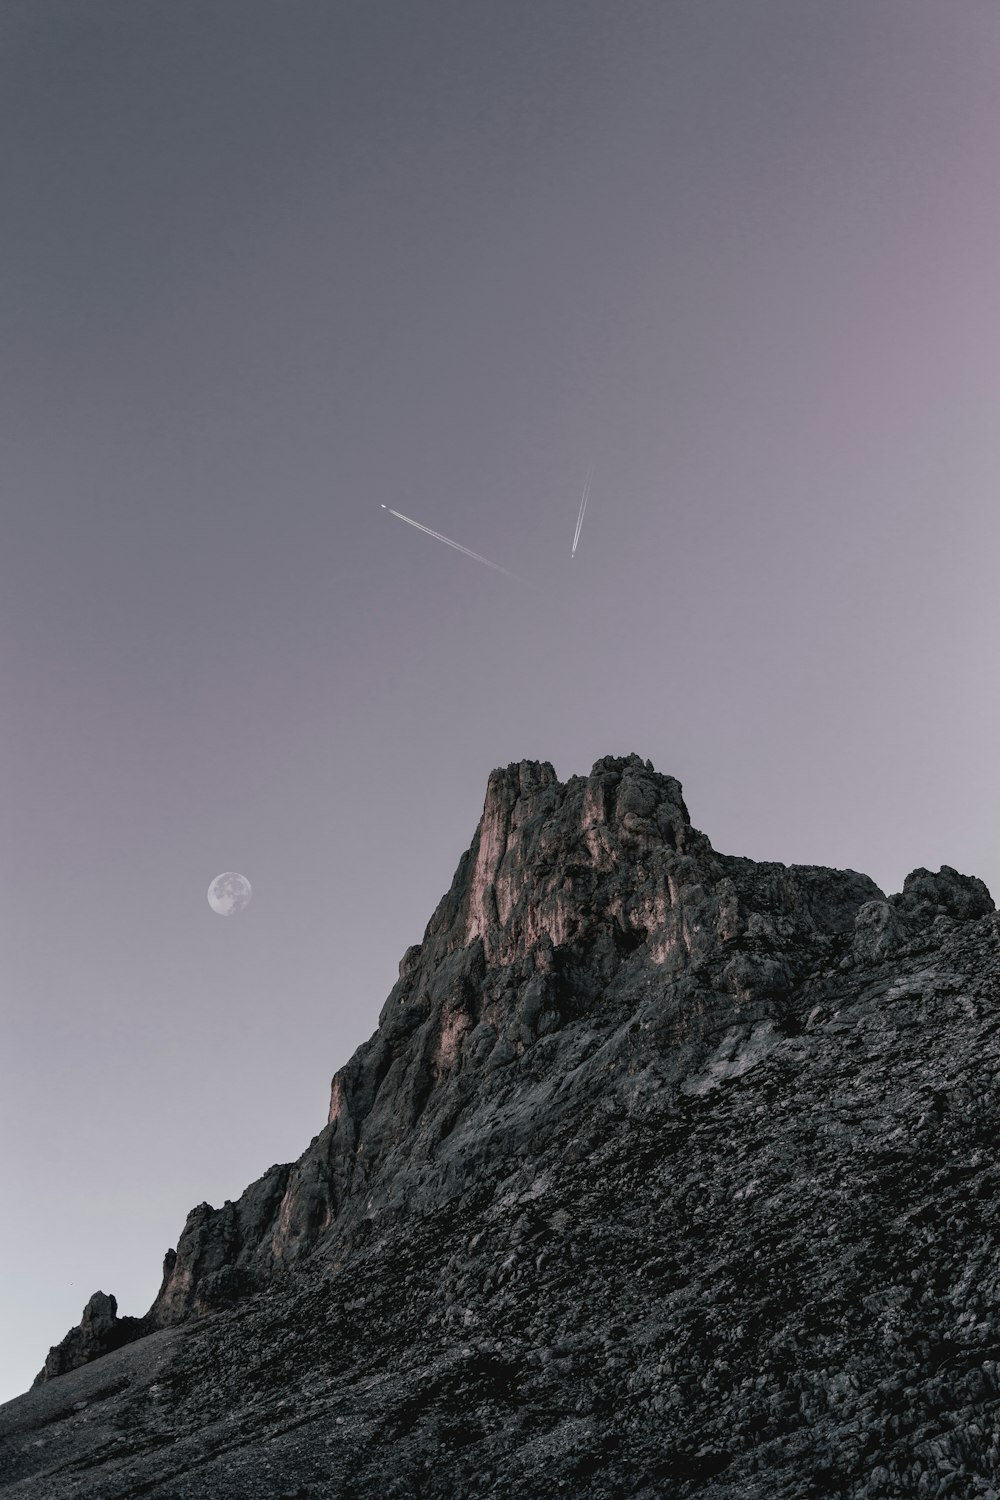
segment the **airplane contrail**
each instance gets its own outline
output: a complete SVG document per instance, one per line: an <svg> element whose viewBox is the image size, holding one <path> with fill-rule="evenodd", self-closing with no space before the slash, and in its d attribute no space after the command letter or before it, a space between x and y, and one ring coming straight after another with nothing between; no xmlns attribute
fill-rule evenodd
<svg viewBox="0 0 1000 1500"><path fill-rule="evenodd" d="M571 558L575 556L585 514L593 473L593 465L591 465L584 488L574 535L571 553Z"/></svg>
<svg viewBox="0 0 1000 1500"><path fill-rule="evenodd" d="M527 581L512 572L424 525L382 504L381 508L386 509L389 514L403 521L430 536L444 543L467 556L494 570L513 578L520 582Z"/></svg>

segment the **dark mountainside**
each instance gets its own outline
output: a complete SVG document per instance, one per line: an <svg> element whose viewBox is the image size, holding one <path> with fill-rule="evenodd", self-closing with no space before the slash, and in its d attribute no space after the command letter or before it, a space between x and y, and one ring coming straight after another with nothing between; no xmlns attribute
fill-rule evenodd
<svg viewBox="0 0 1000 1500"><path fill-rule="evenodd" d="M407 951L375 1034L334 1077L329 1122L295 1164L272 1167L234 1203L192 1210L148 1316L118 1319L114 1299L98 1292L28 1393L0 1409L0 1490L25 1500L321 1500L472 1496L674 1497L977 1496L1000 1500L1000 922L984 883L951 870L915 871L888 900L863 874L721 856L690 823L679 784L636 757L599 760L590 775L559 784L550 765L525 762L492 774L480 827L420 945Z"/></svg>

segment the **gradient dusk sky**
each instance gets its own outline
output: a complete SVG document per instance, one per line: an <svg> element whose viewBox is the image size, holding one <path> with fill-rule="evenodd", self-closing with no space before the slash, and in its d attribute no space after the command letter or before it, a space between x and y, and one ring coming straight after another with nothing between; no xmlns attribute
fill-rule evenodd
<svg viewBox="0 0 1000 1500"><path fill-rule="evenodd" d="M146 1311L189 1208L234 1197L275 1161L294 1159L325 1122L330 1075L373 1030L405 947L418 939L476 826L490 769L518 758L550 759L562 779L634 750L683 782L693 820L723 852L860 869L894 891L913 866L949 863L1000 890L997 678L1000 418L1000 4L980 0L6 0L0 6L2 491L0 636L3 913L2 1397L22 1391L98 1287L130 1315ZM232 869L254 884L247 911L218 918L205 901L211 877ZM527 579L494 572L388 515L385 504ZM578 552L569 558L582 487L594 475Z"/></svg>

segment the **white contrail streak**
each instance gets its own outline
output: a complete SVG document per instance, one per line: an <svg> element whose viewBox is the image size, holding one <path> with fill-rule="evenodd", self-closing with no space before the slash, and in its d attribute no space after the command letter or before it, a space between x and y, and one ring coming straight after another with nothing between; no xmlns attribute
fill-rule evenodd
<svg viewBox="0 0 1000 1500"><path fill-rule="evenodd" d="M593 475L593 465L591 465L584 488L575 530L571 553L571 557L575 556L583 522Z"/></svg>
<svg viewBox="0 0 1000 1500"><path fill-rule="evenodd" d="M492 569L524 583L525 581L512 572L424 525L382 504L381 508L386 509L390 515L394 516L437 540L442 542L474 560Z"/></svg>

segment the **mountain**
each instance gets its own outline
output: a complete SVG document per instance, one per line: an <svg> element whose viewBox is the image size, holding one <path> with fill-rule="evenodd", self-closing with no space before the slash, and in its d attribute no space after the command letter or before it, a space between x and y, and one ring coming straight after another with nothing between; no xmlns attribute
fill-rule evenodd
<svg viewBox="0 0 1000 1500"><path fill-rule="evenodd" d="M295 1164L272 1167L234 1203L194 1208L166 1261L160 1292L145 1318L119 1318L113 1297L95 1292L78 1327L50 1352L34 1389L0 1409L0 1490L28 1500L249 1500L475 1496L740 1497L1000 1495L1000 1029L1000 925L985 884L948 868L914 871L890 898L863 874L720 855L691 823L679 783L632 755L560 784L550 765L523 761L491 775L480 826L419 946L407 950L373 1036L333 1078L328 1122Z"/></svg>

